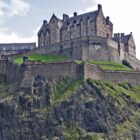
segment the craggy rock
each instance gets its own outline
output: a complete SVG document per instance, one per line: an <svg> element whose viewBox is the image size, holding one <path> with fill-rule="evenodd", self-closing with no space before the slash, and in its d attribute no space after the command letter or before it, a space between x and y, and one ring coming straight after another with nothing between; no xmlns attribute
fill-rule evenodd
<svg viewBox="0 0 140 140"><path fill-rule="evenodd" d="M104 139L120 139L122 138L116 135L115 134L116 130L116 126L130 119L130 117L134 115L132 109L139 110L139 105L135 104L127 95L121 94L121 98L123 99L123 105L109 94L104 92L95 85L90 83L87 81L84 82L77 91L66 99L54 105L50 95L54 92L53 91L51 82L47 81L43 76L37 76L34 81L32 89L33 89L32 94L29 95L21 91L15 95L12 99L6 100L0 100L0 140L60 140L64 140L64 128L70 128L74 123L80 130L84 130L84 133L100 133L104 134ZM131 133L127 135L127 139L131 139L140 140L140 133L139 129L134 129ZM138 128L140 128L140 120L138 123ZM114 135L113 138L110 137ZM124 139L126 138L124 135Z"/></svg>

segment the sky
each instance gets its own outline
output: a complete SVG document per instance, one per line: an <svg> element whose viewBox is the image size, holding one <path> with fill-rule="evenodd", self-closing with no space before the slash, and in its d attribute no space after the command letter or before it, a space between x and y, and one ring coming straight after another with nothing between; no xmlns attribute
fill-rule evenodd
<svg viewBox="0 0 140 140"><path fill-rule="evenodd" d="M140 18L139 16L140 10L139 6L140 2L137 0L82 0L0 0L0 43L31 42L37 42L37 33L42 24L42 23L44 19L49 21L53 13L60 18L62 18L63 13L69 14L71 16L75 11L79 14L87 12L96 10L98 4L101 4L103 8L104 15L106 16L110 16L110 20L113 22L114 26L114 33L122 33L128 34L132 31L137 48L137 58L139 58L140 60L140 45L139 32Z"/></svg>

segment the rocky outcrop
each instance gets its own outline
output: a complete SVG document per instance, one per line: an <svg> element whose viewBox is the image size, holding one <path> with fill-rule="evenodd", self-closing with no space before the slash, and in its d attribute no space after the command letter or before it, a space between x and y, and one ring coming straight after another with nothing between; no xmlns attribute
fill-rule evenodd
<svg viewBox="0 0 140 140"><path fill-rule="evenodd" d="M105 83L99 84L101 82L93 82L90 80L75 80L65 79L61 81L55 81L51 82L44 78L44 77L40 75L35 77L32 87L32 93L28 94L21 90L16 92L11 95L4 98L0 100L0 139L3 140L55 140L74 140L99 139L105 139L122 140L127 138L130 139L140 140L140 123L138 118L140 117L139 112L139 104L129 95L125 93L126 88L131 88L132 91L137 90L130 86L118 85L123 92L115 95L114 91L118 92L116 89ZM127 129L127 124L131 125L133 121L133 127L129 126L127 130L122 133L120 129ZM105 86L108 87L109 91L105 89ZM112 89L112 93L108 92Z"/></svg>

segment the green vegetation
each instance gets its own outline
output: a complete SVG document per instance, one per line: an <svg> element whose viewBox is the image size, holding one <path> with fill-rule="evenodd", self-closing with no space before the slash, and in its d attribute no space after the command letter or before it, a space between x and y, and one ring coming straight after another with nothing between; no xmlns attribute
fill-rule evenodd
<svg viewBox="0 0 140 140"><path fill-rule="evenodd" d="M110 70L123 71L131 71L133 70L129 67L125 66L125 65L114 62L102 61L90 61L89 63L97 65L103 69L104 70Z"/></svg>
<svg viewBox="0 0 140 140"><path fill-rule="evenodd" d="M14 94L12 94L16 91L17 87L17 84L10 84L10 85L3 83L1 83L0 86L0 101L11 100L12 98L13 96L14 98Z"/></svg>
<svg viewBox="0 0 140 140"><path fill-rule="evenodd" d="M49 62L56 62L61 61L68 60L68 58L62 56L54 55L46 55L32 54L34 55L29 55L28 57L29 61L34 61ZM23 58L21 57L17 57L16 59L15 57L15 62L18 64L22 64L23 62Z"/></svg>
<svg viewBox="0 0 140 140"><path fill-rule="evenodd" d="M74 62L78 64L83 64L85 62L81 60L75 60Z"/></svg>
<svg viewBox="0 0 140 140"><path fill-rule="evenodd" d="M131 99L136 103L140 103L140 86L136 86L135 84L135 86L131 85L128 83L124 83L120 84L108 82L102 81L96 81L96 80L94 81L90 79L88 79L88 82L92 84L94 84L102 90L103 90L109 94L117 99L120 99L121 101L121 96L122 94L127 95L127 97Z"/></svg>
<svg viewBox="0 0 140 140"><path fill-rule="evenodd" d="M59 84L54 82L53 85L53 90L52 99L54 104L56 104L65 100L77 91L82 83L83 83L83 79L81 77L80 79L72 80L64 80L60 83Z"/></svg>
<svg viewBox="0 0 140 140"><path fill-rule="evenodd" d="M88 133L83 130L84 129L78 128L79 127L75 124L77 123L72 123L70 127L68 128L66 128L63 130L64 134L64 139L67 140L103 140L104 139L104 135L100 133L96 134L98 133Z"/></svg>

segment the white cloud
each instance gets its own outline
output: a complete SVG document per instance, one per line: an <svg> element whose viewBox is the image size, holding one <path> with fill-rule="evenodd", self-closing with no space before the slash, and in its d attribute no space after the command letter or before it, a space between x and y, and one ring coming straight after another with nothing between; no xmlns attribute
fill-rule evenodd
<svg viewBox="0 0 140 140"><path fill-rule="evenodd" d="M24 2L24 0L11 0L11 6L10 7L11 11L10 15L12 16L21 14L19 15L27 15L25 14L29 11L30 7L29 3Z"/></svg>
<svg viewBox="0 0 140 140"><path fill-rule="evenodd" d="M9 28L5 27L5 24L3 24L7 21L6 20L15 16L22 16L26 15L29 10L30 10L30 6L29 3L25 2L25 0L10 0L8 4L5 0L0 0L0 20L1 18L0 23L0 43L6 43L23 42L27 42L32 41L34 40L35 42L36 38L35 33L32 34L34 34L33 36L29 38L23 37L22 38L18 36L15 32L10 30Z"/></svg>
<svg viewBox="0 0 140 140"><path fill-rule="evenodd" d="M8 31L8 29L5 29L4 32L1 32L0 30L0 43L14 43L29 42L36 42L37 38L36 34L34 33L33 32L33 36L29 37L19 37L18 35L11 31Z"/></svg>
<svg viewBox="0 0 140 140"><path fill-rule="evenodd" d="M32 31L32 36L29 37L19 36L14 32L9 30L8 28L4 28L0 29L0 43L21 43L36 42L37 40L37 33L40 27L36 28L36 29Z"/></svg>
<svg viewBox="0 0 140 140"><path fill-rule="evenodd" d="M26 13L30 10L30 6L29 3L28 3L23 0L10 0L10 3L5 2L5 0L0 0L0 17L2 21L1 24L8 18L18 15L22 16L26 15Z"/></svg>

